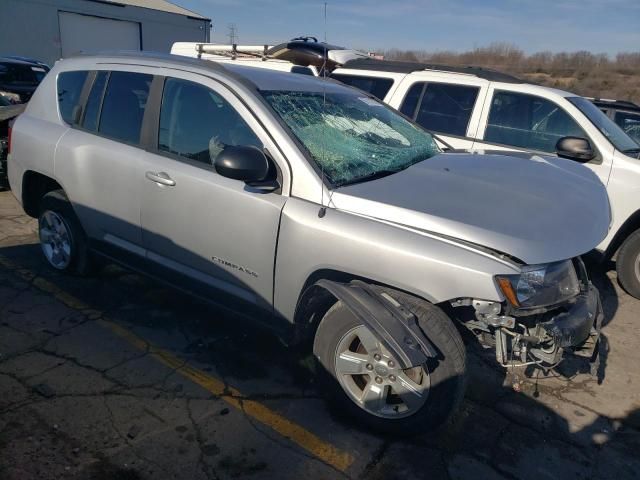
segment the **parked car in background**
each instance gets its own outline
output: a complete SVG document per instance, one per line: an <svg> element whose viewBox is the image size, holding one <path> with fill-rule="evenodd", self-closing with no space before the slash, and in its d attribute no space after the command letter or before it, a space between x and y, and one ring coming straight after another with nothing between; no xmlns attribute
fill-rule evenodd
<svg viewBox="0 0 640 480"><path fill-rule="evenodd" d="M29 57L13 55L5 55L4 57L6 58L23 61L35 64L41 66L46 67L47 70L50 70L50 66L46 63ZM0 55L1 58L3 56L1 55Z"/></svg>
<svg viewBox="0 0 640 480"><path fill-rule="evenodd" d="M289 341L308 346L317 359L318 388L353 417L374 428L397 433L415 433L438 427L456 410L464 394L466 369L465 348L455 322L476 334L502 365L555 365L568 353L593 356L603 315L598 295L579 256L595 247L608 233L610 214L606 190L593 172L570 160L441 152L431 135L388 106L357 89L313 77L174 56L115 54L58 61L12 128L9 176L13 192L28 214L36 218L44 260L59 272L86 273L94 252L133 267L272 328Z"/></svg>
<svg viewBox="0 0 640 480"><path fill-rule="evenodd" d="M6 98L12 103L24 103L28 102L36 88L43 79L49 70L49 68L46 64L37 61L12 57L0 57L0 95Z"/></svg>
<svg viewBox="0 0 640 480"><path fill-rule="evenodd" d="M428 130L434 132L455 149L482 151L532 151L543 161L554 156L571 159L590 168L607 187L613 214L613 220L608 236L596 247L603 260L615 258L618 278L624 289L636 298L640 298L640 158L640 146L612 120L587 99L568 92L532 84L509 75L479 67L459 67L367 59L358 59L347 62L333 71L331 77L344 83L358 87L376 96Z"/></svg>
<svg viewBox="0 0 640 480"><path fill-rule="evenodd" d="M603 99L590 99L598 107L627 133L633 139L640 144L640 106L630 101Z"/></svg>
<svg viewBox="0 0 640 480"><path fill-rule="evenodd" d="M14 118L24 111L25 104L13 104L6 98L0 95L0 190L8 189L7 168L8 138L10 125Z"/></svg>

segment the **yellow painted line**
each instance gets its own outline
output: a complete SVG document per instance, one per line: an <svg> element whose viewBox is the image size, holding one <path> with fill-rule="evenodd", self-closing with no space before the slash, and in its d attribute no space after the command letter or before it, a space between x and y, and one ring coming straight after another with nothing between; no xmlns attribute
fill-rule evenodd
<svg viewBox="0 0 640 480"><path fill-rule="evenodd" d="M247 415L259 421L300 446L326 463L331 465L341 471L345 471L353 462L352 456L338 449L297 424L270 409L259 402L254 400L243 399L241 392L234 388L226 386L222 381L206 373L187 364L182 360L168 352L153 346L125 328L111 321L102 320L106 327L138 348L144 350L148 349L150 354L160 362L222 399L231 406L242 411Z"/></svg>
<svg viewBox="0 0 640 480"><path fill-rule="evenodd" d="M0 254L0 265L36 287L40 290L50 294L70 308L81 311L86 314L98 316L100 324L125 340L139 350L146 351L159 362L179 373L186 378L199 385L231 406L269 427L327 464L343 472L347 470L354 460L352 455L339 449L297 424L255 400L244 399L241 392L225 385L222 381L202 371L191 366L172 354L151 344L132 332L109 319L104 317L101 313L49 281L18 265Z"/></svg>

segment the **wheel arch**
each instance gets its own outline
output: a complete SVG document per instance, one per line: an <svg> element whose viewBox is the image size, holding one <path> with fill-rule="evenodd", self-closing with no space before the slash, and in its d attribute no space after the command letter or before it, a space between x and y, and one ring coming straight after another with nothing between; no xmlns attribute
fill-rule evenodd
<svg viewBox="0 0 640 480"><path fill-rule="evenodd" d="M413 292L404 290L378 281L374 279L342 271L330 269L318 269L308 276L300 292L296 306L294 318L295 333L293 343L300 343L312 341L316 330L321 320L327 312L339 299L325 288L317 284L320 280L327 280L336 282L347 283L357 280L380 287L403 293L433 304L431 300Z"/></svg>
<svg viewBox="0 0 640 480"><path fill-rule="evenodd" d="M640 210L636 210L633 214L631 214L618 230L609 244L603 255L603 260L609 260L614 256L626 239L634 232L640 228Z"/></svg>
<svg viewBox="0 0 640 480"><path fill-rule="evenodd" d="M54 179L42 173L32 170L28 170L23 174L22 185L22 203L25 213L34 218L37 218L39 213L39 205L43 196L52 191L59 190L64 190L62 186Z"/></svg>

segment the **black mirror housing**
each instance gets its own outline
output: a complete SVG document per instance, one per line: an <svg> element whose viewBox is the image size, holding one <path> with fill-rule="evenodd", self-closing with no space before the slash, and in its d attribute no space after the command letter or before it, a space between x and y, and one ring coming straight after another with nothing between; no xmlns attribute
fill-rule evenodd
<svg viewBox="0 0 640 480"><path fill-rule="evenodd" d="M580 137L567 136L559 139L556 145L556 152L559 157L565 158L581 162L587 162L593 159L596 155L590 143L587 139Z"/></svg>
<svg viewBox="0 0 640 480"><path fill-rule="evenodd" d="M269 161L266 156L259 148L252 146L226 146L218 155L214 161L214 167L219 174L225 177L243 181L247 183L260 182L264 181L269 174L270 170Z"/></svg>

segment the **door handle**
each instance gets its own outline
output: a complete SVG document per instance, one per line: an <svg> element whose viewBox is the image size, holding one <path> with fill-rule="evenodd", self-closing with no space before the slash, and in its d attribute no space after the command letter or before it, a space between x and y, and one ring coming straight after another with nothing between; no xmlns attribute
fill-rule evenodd
<svg viewBox="0 0 640 480"><path fill-rule="evenodd" d="M160 185L169 186L175 186L176 182L165 172L157 172L147 171L145 175L147 179L148 179Z"/></svg>

